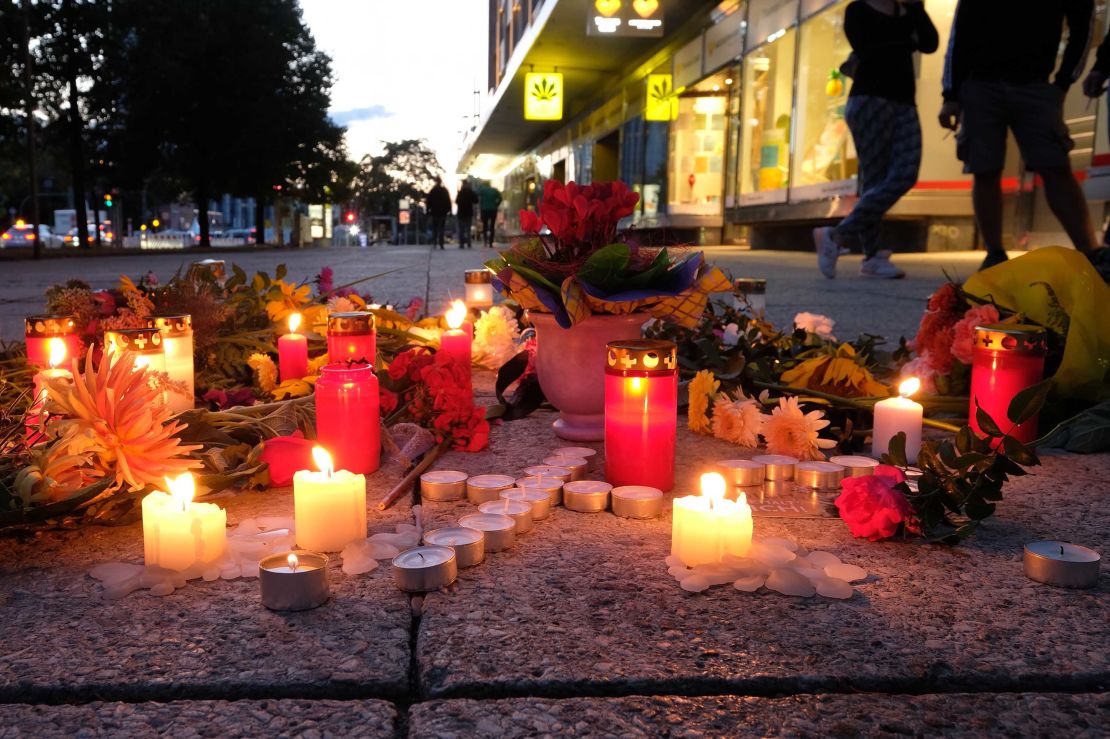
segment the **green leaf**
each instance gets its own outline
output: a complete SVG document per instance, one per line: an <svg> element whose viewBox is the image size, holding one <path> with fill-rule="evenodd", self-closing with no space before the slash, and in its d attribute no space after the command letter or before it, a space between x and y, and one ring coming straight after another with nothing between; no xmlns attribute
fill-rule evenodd
<svg viewBox="0 0 1110 739"><path fill-rule="evenodd" d="M630 247L626 244L611 244L600 249L592 254L579 271L579 277L588 284L599 288L608 292L612 292L626 284L623 279L624 273L630 263Z"/></svg>
<svg viewBox="0 0 1110 739"><path fill-rule="evenodd" d="M977 423L981 432L992 437L1000 437L1004 435L995 422L986 411L983 410L976 399L975 402L975 415Z"/></svg>
<svg viewBox="0 0 1110 739"><path fill-rule="evenodd" d="M275 270L275 280L283 280L287 274L287 268L285 264L279 264Z"/></svg>
<svg viewBox="0 0 1110 739"><path fill-rule="evenodd" d="M966 513L972 520L982 520L991 516L995 511L995 504L987 502L978 498L967 501L966 508Z"/></svg>
<svg viewBox="0 0 1110 739"><path fill-rule="evenodd" d="M508 265L523 278L529 282L542 287L552 292L557 296L561 295L561 286L556 284L539 272L525 265L519 260L507 254L503 257Z"/></svg>
<svg viewBox="0 0 1110 739"><path fill-rule="evenodd" d="M1009 406L1007 414L1009 419L1015 424L1021 424L1038 414L1045 404L1052 383L1051 379L1046 379L1034 385L1024 389L1014 396Z"/></svg>
<svg viewBox="0 0 1110 739"><path fill-rule="evenodd" d="M956 435L955 442L956 448L960 453L965 454L971 450L973 446L973 432L969 426L963 426Z"/></svg>
<svg viewBox="0 0 1110 739"><path fill-rule="evenodd" d="M1053 448L1060 448L1079 453L1092 453L1110 450L1110 400L1089 408L1057 426L1038 442L1038 446Z"/></svg>
<svg viewBox="0 0 1110 739"><path fill-rule="evenodd" d="M1003 448L1006 456L1018 464L1025 466L1034 466L1039 464L1039 460L1028 448L1015 438L1007 436L1003 438Z"/></svg>

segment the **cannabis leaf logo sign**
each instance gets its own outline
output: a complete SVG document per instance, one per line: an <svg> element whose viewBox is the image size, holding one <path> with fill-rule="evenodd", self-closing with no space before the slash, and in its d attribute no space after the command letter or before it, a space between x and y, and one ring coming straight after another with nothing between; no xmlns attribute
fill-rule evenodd
<svg viewBox="0 0 1110 739"><path fill-rule="evenodd" d="M651 96L656 103L661 104L668 102L674 96L674 92L670 80L664 78L652 85L650 92Z"/></svg>
<svg viewBox="0 0 1110 739"><path fill-rule="evenodd" d="M550 80L545 78L535 82L530 93L535 100L542 102L546 102L555 99L557 92L555 84Z"/></svg>

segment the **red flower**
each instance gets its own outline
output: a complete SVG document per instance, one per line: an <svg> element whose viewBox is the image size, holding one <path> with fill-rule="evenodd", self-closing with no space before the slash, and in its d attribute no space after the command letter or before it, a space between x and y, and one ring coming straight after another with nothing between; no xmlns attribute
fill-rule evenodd
<svg viewBox="0 0 1110 739"><path fill-rule="evenodd" d="M93 292L92 296L97 305L99 314L106 317L114 315L117 309L117 302L115 297L110 291L103 290Z"/></svg>
<svg viewBox="0 0 1110 739"><path fill-rule="evenodd" d="M408 305L405 310L406 317L410 320L415 320L425 302L420 297L412 297Z"/></svg>
<svg viewBox="0 0 1110 739"><path fill-rule="evenodd" d="M296 431L290 436L276 437L263 441L264 449L260 456L260 461L267 463L269 467L271 485L277 487L285 486L291 484L295 473L299 471L316 469L311 450L317 442L305 439L300 431Z"/></svg>
<svg viewBox="0 0 1110 739"><path fill-rule="evenodd" d="M388 416L394 412L398 407L399 399L397 394L390 390L385 388L380 388L379 394L380 396L380 411L383 416Z"/></svg>
<svg viewBox="0 0 1110 739"><path fill-rule="evenodd" d="M434 361L432 354L425 348L414 348L401 353L394 360L389 369L389 375L392 380L398 381L407 377L412 380L420 379L422 369Z"/></svg>
<svg viewBox="0 0 1110 739"><path fill-rule="evenodd" d="M543 225L539 215L534 212L527 210L521 210L519 215L522 232L538 234Z"/></svg>
<svg viewBox="0 0 1110 739"><path fill-rule="evenodd" d="M841 483L842 492L835 501L841 516L854 536L876 541L894 536L900 526L912 516L913 510L904 495L893 487L905 480L905 475L898 468L887 465L879 465L871 476L845 478Z"/></svg>

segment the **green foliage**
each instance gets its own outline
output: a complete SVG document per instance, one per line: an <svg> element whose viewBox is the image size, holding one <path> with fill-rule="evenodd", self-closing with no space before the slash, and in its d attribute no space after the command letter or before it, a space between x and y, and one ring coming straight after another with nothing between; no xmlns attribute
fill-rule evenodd
<svg viewBox="0 0 1110 739"><path fill-rule="evenodd" d="M400 199L409 199L415 205L421 202L443 170L435 154L424 140L409 139L396 142L385 142L383 153L376 155L363 157L351 186L363 212L385 215L394 215L398 212Z"/></svg>
<svg viewBox="0 0 1110 739"><path fill-rule="evenodd" d="M1040 446L1052 448L1059 448L1078 453L1094 453L1110 449L1110 401L1105 401L1099 404L1084 410L1059 424L1041 439Z"/></svg>

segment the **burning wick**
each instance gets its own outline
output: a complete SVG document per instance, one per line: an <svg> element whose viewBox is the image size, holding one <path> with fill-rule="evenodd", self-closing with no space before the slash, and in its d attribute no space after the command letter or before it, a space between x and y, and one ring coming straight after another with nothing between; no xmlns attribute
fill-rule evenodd
<svg viewBox="0 0 1110 739"><path fill-rule="evenodd" d="M451 304L445 316L449 329L454 330L458 330L462 325L467 315L467 309L465 303L460 300L454 300Z"/></svg>
<svg viewBox="0 0 1110 739"><path fill-rule="evenodd" d="M700 477L702 495L710 500L710 509L716 508L716 502L724 499L726 492L726 484L723 476L718 473L705 473Z"/></svg>
<svg viewBox="0 0 1110 739"><path fill-rule="evenodd" d="M191 473L187 472L176 478L165 477L170 495L180 504L182 512L187 511L191 502L195 495L195 483Z"/></svg>
<svg viewBox="0 0 1110 739"><path fill-rule="evenodd" d="M299 562L298 558L295 553L290 553L287 558L287 562L292 571L296 572Z"/></svg>
<svg viewBox="0 0 1110 739"><path fill-rule="evenodd" d="M302 322L302 315L299 313L291 313L288 319L289 332L292 334L296 333Z"/></svg>
<svg viewBox="0 0 1110 739"><path fill-rule="evenodd" d="M324 472L328 480L332 479L333 470L333 463L330 454L322 447L317 446L312 448L312 454L315 462L320 471Z"/></svg>
<svg viewBox="0 0 1110 739"><path fill-rule="evenodd" d="M901 383L899 387L899 394L901 397L908 398L917 393L921 387L921 381L916 377L910 377Z"/></svg>

